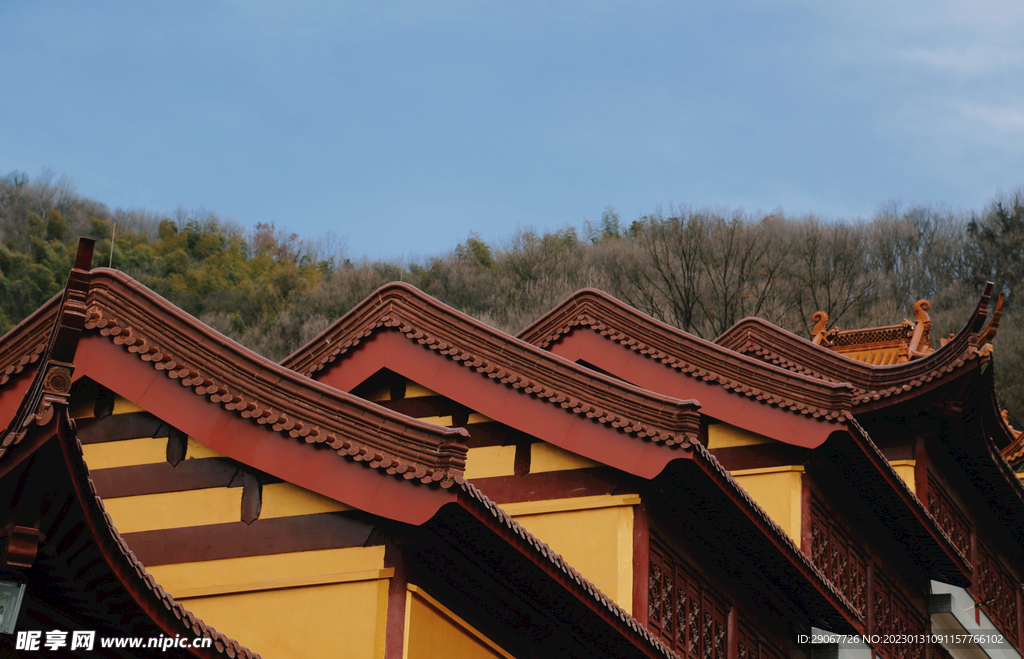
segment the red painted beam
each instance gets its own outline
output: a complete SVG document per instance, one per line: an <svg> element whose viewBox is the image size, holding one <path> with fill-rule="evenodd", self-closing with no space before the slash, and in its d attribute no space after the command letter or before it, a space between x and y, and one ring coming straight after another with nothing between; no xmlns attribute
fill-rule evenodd
<svg viewBox="0 0 1024 659"><path fill-rule="evenodd" d="M97 335L86 335L80 340L76 361L75 378L88 377L215 450L244 464L361 510L387 518L415 525L419 525L431 518L441 506L456 499L452 492L389 475L342 457L329 448L282 436L269 428L245 419L202 397L105 338Z"/></svg>

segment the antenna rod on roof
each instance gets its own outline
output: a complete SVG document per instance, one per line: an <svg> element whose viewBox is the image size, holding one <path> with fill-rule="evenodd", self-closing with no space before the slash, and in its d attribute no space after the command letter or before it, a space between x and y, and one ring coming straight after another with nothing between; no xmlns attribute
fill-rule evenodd
<svg viewBox="0 0 1024 659"><path fill-rule="evenodd" d="M112 225L111 248L110 255L108 263L108 267L112 268L112 259L114 251L114 242L116 231L116 221Z"/></svg>

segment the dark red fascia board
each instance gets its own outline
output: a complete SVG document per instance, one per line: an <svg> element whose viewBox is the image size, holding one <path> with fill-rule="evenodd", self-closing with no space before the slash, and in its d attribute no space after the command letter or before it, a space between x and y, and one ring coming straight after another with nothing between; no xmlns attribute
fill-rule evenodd
<svg viewBox="0 0 1024 659"><path fill-rule="evenodd" d="M358 349L348 352L331 368L316 374L323 384L349 391L383 368L387 368L500 423L564 449L644 478L653 478L691 442L677 442L672 445L636 437L608 423L602 423L593 418L516 390L490 378L483 378L477 371L418 344L395 332L378 332L362 341ZM686 404L679 424L694 442L699 432L699 417L692 405Z"/></svg>
<svg viewBox="0 0 1024 659"><path fill-rule="evenodd" d="M465 462L465 430L421 422L301 376L249 350L204 325L137 282L114 270L95 270L89 296L89 317L85 329L96 330L142 362L237 416L267 426L288 437L327 446L383 472L449 487L461 478Z"/></svg>
<svg viewBox="0 0 1024 659"><path fill-rule="evenodd" d="M324 456L312 446L296 441L267 440L263 429L208 403L159 373L114 344L110 339L92 334L81 339L76 376L87 376L162 418L216 450L243 463L371 513L384 517L417 525L432 517L441 506L452 501L453 491L411 483L360 467L330 455ZM651 471L649 478L661 471L669 460L688 454L644 441L642 450L626 452L613 462L620 468L631 473ZM572 450L586 454L585 448L605 443L593 441L594 432L581 425L581 429L591 440L572 445ZM404 336L398 344L415 348ZM476 377L471 371L458 366L459 372ZM546 404L545 408L565 414L560 408ZM384 353L401 360L393 349ZM827 588L827 583L819 576L820 585ZM337 472L344 465L344 478ZM588 423L583 417L578 419L580 424Z"/></svg>
<svg viewBox="0 0 1024 659"><path fill-rule="evenodd" d="M298 366L305 365L325 382L342 389L351 389L382 368L387 368L490 417L581 455L646 479L654 479L675 459L693 459L694 451L700 451L706 464L718 464L699 444L671 450L650 442L625 442L620 433L613 433L604 441L598 429L584 418L566 418L559 406L541 405L503 387L479 387L479 374L423 346L429 332L409 320L399 333L375 331L380 327L375 319L401 315L391 307L373 314L361 313L359 307L283 363ZM842 613L855 619L852 609L787 537L720 467L712 472L717 475L719 486L732 492L736 500L775 537L775 545L834 603ZM362 306L383 306L396 291L400 294L412 290L419 299L429 297L407 286L387 286L380 296L371 296ZM321 346L334 346L335 354L309 353ZM554 360L561 368L582 369L578 365L562 360ZM607 378L587 369L590 377L602 381ZM469 318L451 310L447 310L461 322ZM336 367L339 360L344 360L344 368ZM493 400L488 400L488 392L495 392ZM535 421L538 428L524 427ZM476 346L465 348L471 354Z"/></svg>
<svg viewBox="0 0 1024 659"><path fill-rule="evenodd" d="M445 504L458 504L483 519L479 505L463 493L469 485L444 489L388 475L344 459L315 445L273 437L266 429L243 420L198 397L124 352L102 337L91 335L81 339L76 374L87 376L177 427L204 444L238 461L297 485L381 517L418 526L429 522ZM602 601L607 608L607 598L584 582L575 588L578 597L589 606L599 608ZM559 568L561 559L544 546L539 556ZM505 519L494 520L492 515L486 522L492 531L500 531ZM609 620L619 617L616 610L609 609L602 615ZM526 541L534 547L542 545L532 535ZM618 628L630 623L619 619ZM594 598L599 604L589 604Z"/></svg>
<svg viewBox="0 0 1024 659"><path fill-rule="evenodd" d="M465 455L465 430L447 429L406 417L353 396L312 382L242 347L189 316L123 273L106 269L91 271L92 283L88 291L89 319L86 329L98 332L202 395L243 416L271 426L284 434L327 445L382 470L449 486L461 476ZM44 350L59 296L0 339L0 354L5 355L6 387L0 381L0 413L5 409L4 398L21 399L8 393L11 379L19 380ZM331 432L332 428L342 422L346 430L341 438Z"/></svg>

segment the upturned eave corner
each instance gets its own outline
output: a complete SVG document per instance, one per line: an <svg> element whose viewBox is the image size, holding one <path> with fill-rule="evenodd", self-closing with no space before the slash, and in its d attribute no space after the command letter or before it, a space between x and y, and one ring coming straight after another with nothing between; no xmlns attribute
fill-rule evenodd
<svg viewBox="0 0 1024 659"><path fill-rule="evenodd" d="M955 378L966 369L989 360L1001 316L1003 300L1001 294L992 309L992 283L986 287L973 311L961 331L930 352L924 352L905 362L879 366L854 359L757 318L743 319L716 339L715 343L793 372L837 383L848 383L854 390L852 405L855 414L882 406L887 406L935 388ZM925 317L927 310L923 306L915 313Z"/></svg>

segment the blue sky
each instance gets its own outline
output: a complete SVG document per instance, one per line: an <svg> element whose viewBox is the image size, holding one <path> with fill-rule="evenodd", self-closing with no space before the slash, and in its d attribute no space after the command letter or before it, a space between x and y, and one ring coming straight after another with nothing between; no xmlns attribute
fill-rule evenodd
<svg viewBox="0 0 1024 659"><path fill-rule="evenodd" d="M330 232L343 239L351 256L413 259L443 253L474 232L497 243L519 228L554 229L599 219L606 205L615 207L625 222L670 205L715 206L839 218L867 217L889 200L971 209L1024 184L1024 3L1004 0L830 3L817 1L673 2L440 2L180 1L172 3L57 0L0 5L0 176L16 169L34 175L46 168L73 179L79 192L115 207L140 207L170 214L177 207L206 208L246 226L265 221L312 238Z"/></svg>

